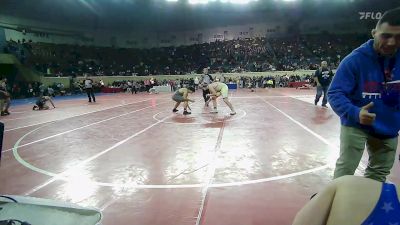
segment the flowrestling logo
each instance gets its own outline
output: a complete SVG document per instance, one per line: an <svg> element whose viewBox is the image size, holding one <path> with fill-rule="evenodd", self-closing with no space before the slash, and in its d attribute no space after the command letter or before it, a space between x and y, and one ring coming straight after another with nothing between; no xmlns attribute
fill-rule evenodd
<svg viewBox="0 0 400 225"><path fill-rule="evenodd" d="M369 20L367 19L377 20L381 19L383 14L382 12L359 12L360 18L360 20Z"/></svg>

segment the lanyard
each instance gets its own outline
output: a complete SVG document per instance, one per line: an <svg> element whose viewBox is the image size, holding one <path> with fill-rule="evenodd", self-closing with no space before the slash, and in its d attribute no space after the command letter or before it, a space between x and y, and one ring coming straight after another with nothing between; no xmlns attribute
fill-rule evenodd
<svg viewBox="0 0 400 225"><path fill-rule="evenodd" d="M387 68L385 68L385 59L384 57L380 57L379 56L378 61L380 65L380 68L383 75L385 85L388 81L389 83L392 79L391 75L395 65L396 59L397 58L393 57L389 59L389 63Z"/></svg>

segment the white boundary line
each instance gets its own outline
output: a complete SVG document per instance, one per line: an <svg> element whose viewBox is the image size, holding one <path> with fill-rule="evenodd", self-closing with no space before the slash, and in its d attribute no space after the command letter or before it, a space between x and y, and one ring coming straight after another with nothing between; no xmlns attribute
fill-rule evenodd
<svg viewBox="0 0 400 225"><path fill-rule="evenodd" d="M96 122L83 126L69 130L59 133L53 135L40 139L31 142L25 143L27 144L19 145L18 148L19 148L33 144L56 137L78 130L82 129L95 125L111 120L128 115L136 112L144 110L145 109L152 108L155 106L148 106L143 108L142 108L126 113L116 116L112 117ZM11 149L4 150L3 153L13 150L13 148L9 148ZM158 105L165 104L168 102L162 102L164 103L155 104Z"/></svg>
<svg viewBox="0 0 400 225"><path fill-rule="evenodd" d="M51 110L47 110L43 111L40 113L36 113L33 110L27 111L23 111L27 113L30 112L32 112L36 114L34 114L28 115L24 117L10 118L11 119L7 118L2 119L4 123L5 122L17 120L19 120L36 117L41 117L44 115L51 114L53 110L52 108ZM58 107L59 110L59 108L66 109L71 109L84 108L88 107L91 103L87 104L81 103L82 104L67 105L61 106L63 107ZM106 99L101 100L103 101L108 100ZM112 99L108 99L110 102ZM67 101L71 101L73 100L69 100ZM11 114L13 113L12 111ZM22 113L24 112L19 112Z"/></svg>
<svg viewBox="0 0 400 225"><path fill-rule="evenodd" d="M112 198L112 199L103 204L100 208L101 213L102 212L107 208L119 200L121 199L117 198Z"/></svg>
<svg viewBox="0 0 400 225"><path fill-rule="evenodd" d="M215 164L217 153L221 146L223 134L225 129L225 123L223 120L222 124L217 140L216 144L213 150L213 155L212 153L211 159L208 163L207 177L206 182L203 188L202 189L202 196L201 203L196 221L196 225L200 224L202 220L202 216L207 197L208 190L213 182L213 179L215 175L216 168Z"/></svg>
<svg viewBox="0 0 400 225"><path fill-rule="evenodd" d="M260 183L272 181L294 177L326 169L333 165L333 163L328 163L328 164L314 168L288 174L266 178L262 178L260 179L225 183L209 184L209 188L222 187L228 187ZM17 151L19 143L27 136L37 130L46 126L48 126L44 125L29 132L19 139L15 145L13 151L16 158L19 162L28 168L32 170L43 174L49 176L54 177L43 184L36 187L27 193L28 195L50 184L56 180L63 180L68 182L68 177L60 175L74 168L72 168L60 174L56 174L48 171L37 168L25 161L20 157ZM89 183L100 186L109 187L131 188L140 189L171 189L194 188L201 188L205 186L205 183L193 184L187 184L179 185L181 184L161 185L156 184L152 185L144 185L133 183L119 184L100 182L94 182ZM335 146L321 136L318 135L318 139L330 146ZM280 112L288 116L288 115L271 104L267 103ZM292 121L298 124L302 124L294 120L292 117ZM163 122L159 121L151 126ZM301 127L305 127L308 132L309 129L303 125ZM310 130L314 134L316 133ZM167 116L164 120L168 118ZM76 167L81 165L77 165Z"/></svg>
<svg viewBox="0 0 400 225"><path fill-rule="evenodd" d="M324 138L320 135L316 133L307 127L290 116L284 112L267 101L260 96L259 96L261 100L282 114L290 120L295 123L314 136L324 143L326 144L334 150L338 152L338 151L340 148L340 146L332 144L328 140ZM365 170L366 166L361 160L359 166L362 170ZM296 100L298 100L309 104L313 104L298 99L291 97ZM357 168L358 174L362 174L362 172L359 168L358 170ZM339 157L339 152L338 155Z"/></svg>
<svg viewBox="0 0 400 225"><path fill-rule="evenodd" d="M53 102L59 104L66 102L81 102L83 101L81 100L86 100L82 102L86 102L87 104L87 97L85 96L86 98L84 99L82 98L64 100L60 99L53 99ZM75 108L84 107L88 107L84 103L72 105L67 103L67 107L70 108ZM11 114L18 114L32 112L32 110L27 110L23 111L11 111ZM105 99L102 97L100 102L109 101L115 101L115 99L110 99L112 98L106 99ZM33 102L29 102L22 104L25 105L31 105L36 101L31 101ZM9 119L9 120L13 120L17 118L12 118L14 119ZM120 96L116 96L114 97L118 97ZM4 120L7 121L9 121L8 120ZM41 115L43 115L42 113Z"/></svg>
<svg viewBox="0 0 400 225"><path fill-rule="evenodd" d="M24 119L35 117L40 117L44 115L50 114L52 113L50 109L49 111L38 114L26 116L25 117L9 118L11 119L5 118L1 121L5 122Z"/></svg>
<svg viewBox="0 0 400 225"><path fill-rule="evenodd" d="M308 132L333 149L337 150L338 146L331 143L320 135L316 133L301 123L296 120L292 117L287 114L278 108L259 96L260 99L268 105L275 109L275 110L279 112L287 118L302 128Z"/></svg>
<svg viewBox="0 0 400 225"><path fill-rule="evenodd" d="M236 99L256 99L261 97L264 98L294 98L299 97L297 98L306 97L310 97L314 96L315 98L315 95L266 95L264 96L241 96L233 97L229 96L229 98ZM158 99L169 99L171 98L161 97ZM200 98L196 97L196 98L201 99L203 98Z"/></svg>
<svg viewBox="0 0 400 225"><path fill-rule="evenodd" d="M203 119L202 120L206 122L199 122L185 123L181 123L166 121L162 122L168 124L187 125L197 125L212 124L226 122L238 120L243 118L248 114L243 110L239 109L238 111L242 111L244 113L241 115L228 115L226 116L231 118L229 119L222 119L218 121L214 121ZM157 121L159 121L161 120L156 117L160 114L164 112L161 111L156 114L153 115L153 119ZM212 114L210 113L205 113L208 114ZM191 118L193 117L188 117ZM196 115L195 113L194 115ZM215 115L214 113L213 115Z"/></svg>
<svg viewBox="0 0 400 225"><path fill-rule="evenodd" d="M18 145L21 139L17 142L13 150L14 157L23 165L28 168L34 171L47 175L52 176L52 178L40 185L27 192L25 195L29 195L35 192L52 183L57 180L68 180L67 174L78 170L88 163L111 151L121 145L125 143L135 137L145 132L158 124L162 123L162 120L152 124L147 127L123 140L104 150L96 154L91 157L80 162L61 173L57 174L46 171L38 168L28 163L19 156L18 151ZM169 117L165 117L164 120L168 118ZM27 136L30 132L26 134Z"/></svg>
<svg viewBox="0 0 400 225"><path fill-rule="evenodd" d="M97 112L102 111L104 111L110 109L121 107L128 105L130 105L143 102L146 101L151 100L153 99L147 99L143 100L130 103L117 105L115 106L110 107L97 110L88 112L81 114L76 115L64 118L54 120L45 122L42 122L34 124L23 126L15 128L13 128L5 130L5 132L11 131L28 127L39 125L47 123L56 122L54 121L59 121L72 118L81 116Z"/></svg>
<svg viewBox="0 0 400 225"><path fill-rule="evenodd" d="M263 178L254 180L250 180L241 182L233 182L225 183L213 184L209 186L213 188L222 187L228 187L245 185L262 183L272 181L290 178L315 172L329 168L329 167L334 165L334 163L330 163L328 164L307 170L291 173L289 174L276 176L267 178Z"/></svg>
<svg viewBox="0 0 400 225"><path fill-rule="evenodd" d="M11 114L19 114L27 112L32 112L30 111L10 111Z"/></svg>

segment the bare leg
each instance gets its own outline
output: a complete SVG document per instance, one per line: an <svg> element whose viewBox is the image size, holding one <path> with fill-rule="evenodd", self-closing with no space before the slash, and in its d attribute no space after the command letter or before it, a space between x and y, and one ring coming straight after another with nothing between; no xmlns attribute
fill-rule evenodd
<svg viewBox="0 0 400 225"><path fill-rule="evenodd" d="M10 98L7 98L5 101L5 105L4 112L9 113L8 110L10 106L11 101Z"/></svg>
<svg viewBox="0 0 400 225"><path fill-rule="evenodd" d="M216 99L218 99L216 97L212 97L213 108L216 109L217 107L217 103Z"/></svg>
<svg viewBox="0 0 400 225"><path fill-rule="evenodd" d="M188 112L187 109L189 106L188 105L188 101L185 101L184 104L184 110L183 115L187 115L192 113L190 112Z"/></svg>
<svg viewBox="0 0 400 225"><path fill-rule="evenodd" d="M6 100L0 99L0 112L2 113L4 109L5 101Z"/></svg>
<svg viewBox="0 0 400 225"><path fill-rule="evenodd" d="M217 97L212 97L213 109L214 110L210 112L212 113L217 113L217 100L216 102Z"/></svg>
<svg viewBox="0 0 400 225"><path fill-rule="evenodd" d="M231 114L235 114L236 113L233 107L233 106L228 99L229 98L224 98L223 100L230 109L231 110Z"/></svg>
<svg viewBox="0 0 400 225"><path fill-rule="evenodd" d="M179 111L177 109L177 108L180 104L182 102L176 102L175 107L174 105L173 112Z"/></svg>
<svg viewBox="0 0 400 225"><path fill-rule="evenodd" d="M211 100L212 102L212 98L210 98L206 101L205 106L208 107L210 102Z"/></svg>

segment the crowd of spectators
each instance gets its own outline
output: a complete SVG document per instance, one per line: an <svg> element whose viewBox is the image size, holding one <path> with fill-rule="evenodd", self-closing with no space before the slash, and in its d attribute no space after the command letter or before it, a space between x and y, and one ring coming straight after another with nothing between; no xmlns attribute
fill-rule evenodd
<svg viewBox="0 0 400 225"><path fill-rule="evenodd" d="M209 67L211 73L218 72L228 73L239 72L288 71L303 69L316 69L322 60L328 61L332 69L336 67L341 59L365 40L365 36L347 34L343 35L320 34L292 37L268 38L254 38L231 40L185 46L144 49L134 49L103 47L83 46L42 43L33 43L29 41L9 41L4 51L15 53L23 63L34 69L50 76L78 76L85 73L94 76L129 76L136 75L140 76L149 75L178 75L198 73L205 67Z"/></svg>
<svg viewBox="0 0 400 225"><path fill-rule="evenodd" d="M3 51L15 55L24 65L49 76L66 76L72 78L83 75L96 76L133 76L180 75L201 73L202 68L208 67L211 74L273 71L316 70L322 59L328 61L331 69L336 68L341 59L353 49L368 38L362 35L343 34L345 35L319 34L293 37L267 38L254 38L231 40L177 47L168 47L145 49L132 49L41 43L34 43L30 40L8 41ZM80 93L82 85L75 81L71 81L71 90L65 90L64 84L58 83L48 86L35 82L31 83L22 82L14 84L8 88L13 97L33 97L45 92L52 94ZM268 80L273 80L273 86L287 87L290 82L301 81L311 81L310 75L300 77L284 75L272 77L258 76L251 77L243 76L235 79L218 76L221 81L237 83L241 88L254 87L266 87ZM172 90L187 85L194 85L194 79L183 79L169 80L149 79L137 82L127 78L104 86L119 87L125 90L131 87L138 91L149 91L152 86L169 85Z"/></svg>

